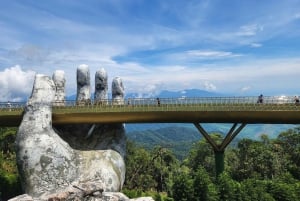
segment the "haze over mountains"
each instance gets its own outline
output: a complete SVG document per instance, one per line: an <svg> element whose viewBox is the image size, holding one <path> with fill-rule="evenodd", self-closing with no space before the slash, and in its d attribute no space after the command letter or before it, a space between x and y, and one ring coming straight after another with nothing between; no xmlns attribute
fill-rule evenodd
<svg viewBox="0 0 300 201"><path fill-rule="evenodd" d="M172 98L191 97L210 97L221 96L225 96L218 93L208 91L197 89L185 89L187 90L176 91L162 90L160 93L156 94L147 94L129 93L130 94L126 95L126 98L152 98L156 97L163 98Z"/></svg>
<svg viewBox="0 0 300 201"><path fill-rule="evenodd" d="M191 97L207 97L226 96L223 94L217 93L199 89L187 89L185 90L177 91L163 90L158 93L155 92L151 93L127 93L125 94L125 98L157 98L155 97L164 98L172 98ZM67 100L75 100L76 98L76 94L66 97ZM111 94L108 94L108 97L111 97ZM95 94L92 94L92 99L94 95Z"/></svg>

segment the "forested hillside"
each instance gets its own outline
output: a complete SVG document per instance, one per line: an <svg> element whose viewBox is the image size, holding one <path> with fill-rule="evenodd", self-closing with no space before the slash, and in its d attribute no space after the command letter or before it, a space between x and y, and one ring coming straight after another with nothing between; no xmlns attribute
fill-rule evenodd
<svg viewBox="0 0 300 201"><path fill-rule="evenodd" d="M156 146L160 146L169 149L175 154L176 158L181 160L186 157L192 145L202 138L202 136L193 124L167 123L169 124L126 124L126 134L129 140L134 142L139 145L149 150ZM238 141L241 139L246 138L257 140L259 140L262 134L269 136L271 139L275 138L282 132L296 127L296 125L284 124L280 125L266 124L260 124L256 125L250 124L245 127L235 139L231 142L229 146L236 146ZM223 136L229 131L232 124L215 124L211 123L209 124L202 124L206 131L210 133L217 133Z"/></svg>
<svg viewBox="0 0 300 201"><path fill-rule="evenodd" d="M197 134L191 135L191 139L196 141L193 143L186 143L190 148L186 155L180 161L175 155L173 151L166 146L145 147L132 141L128 141L126 161L127 168L125 185L122 191L130 197L136 197L146 195L150 195L157 200L172 201L170 200L181 201L185 200L194 201L226 201L249 201L253 200L268 201L299 201L300 195L300 127L296 128L287 130L279 134L276 138L272 139L263 134L259 140L245 138L236 142L236 146L232 146L227 149L225 153L225 172L217 178L215 176L214 153L210 145ZM14 142L16 128L0 128L0 188L2 201L21 193L17 170L15 165ZM178 130L174 129L172 134L166 134L164 141L169 144L172 137L175 137L183 143L186 129ZM211 136L217 141L221 141L223 135L211 133ZM145 136L154 134L148 132ZM136 139L139 139L137 132ZM165 132L162 128L161 132Z"/></svg>
<svg viewBox="0 0 300 201"><path fill-rule="evenodd" d="M8 198L21 193L21 189L16 164L16 160L14 143L15 139L16 128L1 128L0 126L0 199L6 200Z"/></svg>
<svg viewBox="0 0 300 201"><path fill-rule="evenodd" d="M160 147L156 147L149 151L131 142L128 143L127 170L124 192L133 197L143 195L149 193L154 196L156 200L195 201L250 201L254 200L267 201L300 201L300 127L283 132L275 139L271 139L266 135L262 135L260 140L246 139L241 139L237 144L237 146L228 148L225 153L225 171L216 179L215 174L214 154L210 145L203 139L192 145L188 155L183 161L179 161L175 156L173 152L166 148ZM217 141L221 141L221 135L213 134L212 137Z"/></svg>

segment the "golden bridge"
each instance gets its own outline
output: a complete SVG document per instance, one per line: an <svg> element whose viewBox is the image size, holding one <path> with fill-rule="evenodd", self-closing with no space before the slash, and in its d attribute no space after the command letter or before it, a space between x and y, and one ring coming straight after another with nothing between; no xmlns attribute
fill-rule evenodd
<svg viewBox="0 0 300 201"><path fill-rule="evenodd" d="M294 102L293 97L275 97L264 97L264 103L257 103L256 97L209 97L187 98L164 98L158 99L154 98L140 99L127 99L121 104L111 100L104 100L100 103L79 104L74 101L66 101L62 103L53 103L52 109L53 111L52 116L53 124L68 124L91 123L196 123L244 123L248 124L257 123L284 124L296 124L300 123L300 107ZM0 126L16 126L20 125L25 104L24 102L2 102L0 105Z"/></svg>
<svg viewBox="0 0 300 201"><path fill-rule="evenodd" d="M54 102L52 106L52 125L67 124L81 124L85 123L92 124L119 123L193 123L198 130L213 148L215 154L216 170L218 176L224 169L224 153L225 149L229 144L247 124L266 124L300 124L300 107L299 103L295 102L293 97L278 96L280 97L264 97L262 104L258 102L256 97L208 97L186 98L167 98L127 99L123 101L107 100L101 100L101 102L81 103L74 101ZM6 103L0 103L0 126L19 126L22 120L22 115L25 108L25 103L11 102ZM234 123L220 144L214 141L201 125L201 123Z"/></svg>

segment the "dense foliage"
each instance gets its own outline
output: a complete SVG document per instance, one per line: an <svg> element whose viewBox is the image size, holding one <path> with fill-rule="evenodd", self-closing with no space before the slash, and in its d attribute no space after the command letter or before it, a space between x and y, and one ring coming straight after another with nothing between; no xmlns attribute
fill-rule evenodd
<svg viewBox="0 0 300 201"><path fill-rule="evenodd" d="M151 192L162 193L158 200L193 201L250 201L254 200L271 201L300 201L300 128L290 129L281 133L276 139L269 139L267 135L262 135L260 140L246 139L240 140L235 147L229 147L225 152L225 171L216 179L215 172L214 152L211 146L203 138L193 145L185 159L180 161L175 157L174 153L166 148L160 147L155 147L150 151L131 142L128 142L127 167L127 172L124 192L130 196L143 195L147 192ZM211 137L217 142L222 141L222 136L217 134L212 134Z"/></svg>
<svg viewBox="0 0 300 201"><path fill-rule="evenodd" d="M262 135L260 140L247 139L243 139L238 142L236 146L227 148L225 152L225 171L216 179L215 175L214 152L209 144L203 139L190 145L191 148L186 157L178 159L172 150L167 147L161 146L156 146L151 149L147 149L128 140L127 149L126 163L127 167L126 178L123 192L130 197L134 197L150 195L157 200L172 201L233 201L237 200L248 201L256 200L267 201L300 201L300 127L284 131L274 139L269 139L267 135ZM3 200L21 193L15 161L14 144L16 128L0 128L0 193ZM217 142L222 141L222 136L217 134L211 134L212 138Z"/></svg>
<svg viewBox="0 0 300 201"><path fill-rule="evenodd" d="M2 199L5 200L16 195L21 194L21 189L19 180L18 176L18 172L16 166L16 159L14 143L15 139L16 128L0 128L0 201L2 197Z"/></svg>

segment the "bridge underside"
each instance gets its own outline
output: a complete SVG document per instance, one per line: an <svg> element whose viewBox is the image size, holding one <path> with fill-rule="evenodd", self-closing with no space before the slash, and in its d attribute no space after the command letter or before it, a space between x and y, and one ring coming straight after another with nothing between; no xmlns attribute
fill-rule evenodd
<svg viewBox="0 0 300 201"><path fill-rule="evenodd" d="M97 113L53 114L53 124L79 123L192 123L196 122L207 123L257 123L284 124L295 124L300 123L300 111L154 111L152 112L123 112L117 113L113 112Z"/></svg>
<svg viewBox="0 0 300 201"><path fill-rule="evenodd" d="M254 124L258 123L265 124L300 124L300 111L278 111L161 111L139 112L108 112L86 113L54 113L52 116L53 124L70 124L93 123L200 123L239 123ZM0 126L19 126L22 119L22 114L11 114L9 115L0 115Z"/></svg>

